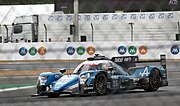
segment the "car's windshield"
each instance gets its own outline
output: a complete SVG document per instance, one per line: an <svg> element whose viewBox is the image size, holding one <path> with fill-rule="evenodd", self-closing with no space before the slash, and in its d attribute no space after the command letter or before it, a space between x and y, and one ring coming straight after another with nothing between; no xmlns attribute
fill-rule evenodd
<svg viewBox="0 0 180 106"><path fill-rule="evenodd" d="M101 67L99 65L95 64L84 64L81 68L81 72L85 71L96 70L101 70Z"/></svg>
<svg viewBox="0 0 180 106"><path fill-rule="evenodd" d="M97 64L82 64L84 65L80 65L82 66L77 69L79 70L74 70L76 71L72 73L78 73L86 71L97 70L102 70L100 66Z"/></svg>
<svg viewBox="0 0 180 106"><path fill-rule="evenodd" d="M78 73L86 71L95 70L102 70L102 68L100 64L101 63L103 62L95 61L86 61L80 64L80 65L76 67L75 71L72 73Z"/></svg>
<svg viewBox="0 0 180 106"><path fill-rule="evenodd" d="M115 74L122 75L122 74L125 75L127 74L123 69L122 67L110 61L106 60L100 60L96 61L87 61L82 63L78 66L77 67L73 73L76 74L78 74L85 71L90 71L94 70L94 71L98 70L107 71L111 71L107 69L110 67L113 67L114 68L113 71Z"/></svg>

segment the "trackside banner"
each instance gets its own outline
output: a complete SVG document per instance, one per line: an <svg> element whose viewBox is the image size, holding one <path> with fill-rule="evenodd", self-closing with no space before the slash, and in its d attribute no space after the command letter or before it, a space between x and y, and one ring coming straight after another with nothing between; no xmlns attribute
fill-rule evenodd
<svg viewBox="0 0 180 106"><path fill-rule="evenodd" d="M180 59L180 42L176 41L169 42L167 41L143 41L125 42L121 42L115 41L117 42L111 41L113 42L107 41L103 41L105 42L67 42L47 43L43 42L37 43L14 43L0 44L0 60L8 60L6 61L13 60L67 60L71 59L78 60L83 60L87 58L88 57L94 56L94 54L98 54L106 56L110 58L116 56L139 56L140 59L159 59L160 54L165 54L167 55L167 59Z"/></svg>

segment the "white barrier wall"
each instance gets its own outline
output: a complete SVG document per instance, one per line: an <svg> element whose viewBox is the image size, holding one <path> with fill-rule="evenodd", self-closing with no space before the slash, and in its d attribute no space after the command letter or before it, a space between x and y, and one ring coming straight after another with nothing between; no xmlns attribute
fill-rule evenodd
<svg viewBox="0 0 180 106"><path fill-rule="evenodd" d="M177 41L173 42L164 42L160 41L156 42L157 41L135 42L109 42L103 41L105 42L75 42L77 43L71 42L51 43L47 43L43 42L39 43L21 43L13 44L15 43L0 44L0 60L8 60L6 61L13 60L63 60L76 59L74 60L81 59L85 59L88 57L93 56L98 53L99 54L104 55L110 58L114 56L116 56L138 55L141 59L158 59L160 54L166 54L168 59L180 59L180 51L179 46L180 48L180 42Z"/></svg>

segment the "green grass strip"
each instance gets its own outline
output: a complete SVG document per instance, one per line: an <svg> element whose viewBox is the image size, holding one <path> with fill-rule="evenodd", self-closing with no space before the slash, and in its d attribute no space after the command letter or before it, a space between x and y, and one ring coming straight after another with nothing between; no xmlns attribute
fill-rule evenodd
<svg viewBox="0 0 180 106"><path fill-rule="evenodd" d="M13 88L22 87L31 86L35 86L36 84L37 83L33 83L31 84L0 84L0 89Z"/></svg>

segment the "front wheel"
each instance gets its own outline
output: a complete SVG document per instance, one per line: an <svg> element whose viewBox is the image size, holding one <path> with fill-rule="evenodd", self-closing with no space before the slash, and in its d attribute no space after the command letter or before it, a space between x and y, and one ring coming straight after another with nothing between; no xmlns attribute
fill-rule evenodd
<svg viewBox="0 0 180 106"><path fill-rule="evenodd" d="M102 73L101 72L97 74L94 81L94 89L97 95L101 95L106 94L107 86L107 80L106 76Z"/></svg>
<svg viewBox="0 0 180 106"><path fill-rule="evenodd" d="M37 86L37 94L40 94L46 91L46 86L42 85L40 85L40 81L38 79Z"/></svg>
<svg viewBox="0 0 180 106"><path fill-rule="evenodd" d="M159 71L157 69L153 69L150 74L149 77L149 82L144 89L144 90L148 92L153 91L157 91L159 89L161 82L161 78L159 74Z"/></svg>

